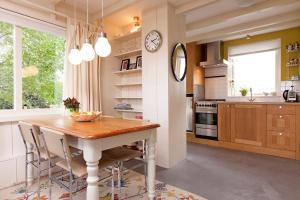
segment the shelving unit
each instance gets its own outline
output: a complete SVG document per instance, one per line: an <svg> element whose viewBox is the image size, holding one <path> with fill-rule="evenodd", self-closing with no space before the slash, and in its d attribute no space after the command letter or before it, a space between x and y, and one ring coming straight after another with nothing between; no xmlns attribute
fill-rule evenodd
<svg viewBox="0 0 300 200"><path fill-rule="evenodd" d="M286 72L287 70L286 76L287 80L295 80L300 79L300 47L298 46L296 49L292 50L290 50L286 49ZM293 72L297 71L298 75L292 75L296 77L292 78L291 73L291 72L293 69ZM299 61L296 63L289 63L290 61L295 60L294 59ZM296 43L295 41L294 45ZM299 41L298 44L299 45Z"/></svg>
<svg viewBox="0 0 300 200"><path fill-rule="evenodd" d="M136 50L132 50L122 53L121 53L114 55L115 57L122 58L130 57L138 54L141 54L142 50L140 49L134 49Z"/></svg>
<svg viewBox="0 0 300 200"><path fill-rule="evenodd" d="M118 71L114 72L114 75L118 76L118 80L114 85L116 88L118 93L114 99L117 101L117 104L125 103L130 104L133 109L129 110L121 109L114 109L124 118L141 118L142 114L143 114L142 107L143 100L142 95L142 67L137 69ZM141 56L142 52L141 45L141 31L131 33L118 37L114 39L116 41L120 48L114 56L120 60L120 64L122 59L130 59L130 63L135 63L137 56Z"/></svg>

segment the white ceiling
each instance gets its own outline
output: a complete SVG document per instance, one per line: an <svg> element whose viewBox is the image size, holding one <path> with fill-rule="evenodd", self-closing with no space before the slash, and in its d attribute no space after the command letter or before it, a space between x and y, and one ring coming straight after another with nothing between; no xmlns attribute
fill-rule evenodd
<svg viewBox="0 0 300 200"><path fill-rule="evenodd" d="M300 0L104 0L104 13L106 21L120 27L125 26L133 22L133 16L141 16L142 11L156 6L166 1L175 7L175 12L181 14L185 14L186 24L186 31L187 41L206 41L218 38L224 40L247 34L255 34L289 27L300 26ZM49 8L54 9L67 15L73 16L73 7L75 1L79 18L85 19L86 9L86 0L9 0L17 3L29 1ZM95 20L101 16L101 0L88 0L90 19Z"/></svg>

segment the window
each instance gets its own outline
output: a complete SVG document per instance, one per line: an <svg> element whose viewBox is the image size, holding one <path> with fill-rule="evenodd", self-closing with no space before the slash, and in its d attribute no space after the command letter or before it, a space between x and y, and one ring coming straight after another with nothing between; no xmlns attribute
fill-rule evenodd
<svg viewBox="0 0 300 200"><path fill-rule="evenodd" d="M240 92L239 92L241 88L252 88L253 94L257 96L261 96L265 93L272 94L270 93L278 92L280 85L279 86L280 76L280 40L271 40L273 41L268 41L247 45L232 47L229 51L229 59L232 64L232 81L231 88L229 96L241 96Z"/></svg>
<svg viewBox="0 0 300 200"><path fill-rule="evenodd" d="M8 20L2 20L1 12L0 14L0 97L0 110L11 110L9 109L19 110L26 107L27 109L46 108L57 108L62 106L63 77L65 46L65 40L62 34L57 34L52 26L49 29L45 23L41 24L28 20L20 19L14 15Z"/></svg>

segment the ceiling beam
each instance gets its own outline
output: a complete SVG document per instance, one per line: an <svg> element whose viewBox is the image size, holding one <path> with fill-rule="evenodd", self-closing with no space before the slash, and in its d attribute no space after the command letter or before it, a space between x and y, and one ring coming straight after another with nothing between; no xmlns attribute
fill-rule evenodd
<svg viewBox="0 0 300 200"><path fill-rule="evenodd" d="M209 4L211 4L217 1L215 0L193 0L187 3L182 4L184 5L180 5L175 8L175 14L182 14L198 8L203 7Z"/></svg>
<svg viewBox="0 0 300 200"><path fill-rule="evenodd" d="M189 31L200 29L217 24L219 24L231 19L246 15L252 13L258 12L263 10L281 6L289 4L296 2L299 2L299 0L268 0L261 3L255 4L251 6L233 11L223 14L218 15L210 18L203 19L200 21L194 22L187 25L186 29Z"/></svg>
<svg viewBox="0 0 300 200"><path fill-rule="evenodd" d="M258 20L251 22L241 24L218 30L214 30L210 32L204 33L196 36L190 37L188 37L188 41L193 41L206 40L210 38L224 37L224 36L228 35L239 34L242 32L249 32L254 30L255 29L262 28L278 24L282 24L286 22L297 20L300 22L300 10L291 13L278 15L264 19L265 20Z"/></svg>

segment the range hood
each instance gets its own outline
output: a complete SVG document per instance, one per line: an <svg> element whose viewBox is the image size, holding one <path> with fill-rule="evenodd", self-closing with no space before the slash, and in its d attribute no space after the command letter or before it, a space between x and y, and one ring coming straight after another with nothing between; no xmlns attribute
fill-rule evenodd
<svg viewBox="0 0 300 200"><path fill-rule="evenodd" d="M223 58L223 42L221 41L214 41L216 42L207 43L206 46L206 61L202 62L200 62L200 66L201 66L204 68L210 68L223 67L227 67L228 63L228 61L224 59Z"/></svg>

